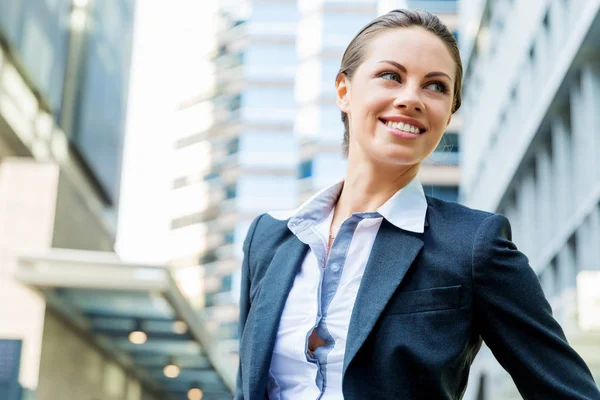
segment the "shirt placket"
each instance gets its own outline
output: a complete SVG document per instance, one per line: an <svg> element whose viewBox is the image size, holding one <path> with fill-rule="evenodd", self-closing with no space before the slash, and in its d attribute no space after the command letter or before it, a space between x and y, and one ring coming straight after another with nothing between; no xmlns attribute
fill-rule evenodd
<svg viewBox="0 0 600 400"><path fill-rule="evenodd" d="M321 393L319 399L324 395L327 375L327 356L334 346L335 342L327 327L327 311L338 289L346 260L347 254L355 232L360 222L366 218L380 217L379 213L355 213L342 224L329 252L327 255L328 237L321 235L315 227L312 228L313 245L309 245L317 258L318 265L325 267L320 269L320 280L318 294L318 303L317 317L313 328L306 334L305 349L308 361L316 364L318 368L316 383ZM309 338L312 330L316 330L317 334L325 343L311 354L308 348Z"/></svg>

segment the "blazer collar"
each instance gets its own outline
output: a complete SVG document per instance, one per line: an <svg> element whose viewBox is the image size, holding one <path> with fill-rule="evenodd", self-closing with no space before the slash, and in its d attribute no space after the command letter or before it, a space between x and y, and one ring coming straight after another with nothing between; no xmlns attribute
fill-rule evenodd
<svg viewBox="0 0 600 400"><path fill-rule="evenodd" d="M389 222L398 228L411 232L422 233L427 225L426 214L428 204L420 181L416 176L409 184L399 190L387 201L380 207L376 211ZM339 198L344 184L343 180L318 192L298 208L294 210L273 212L268 213L274 218L280 220L288 220L288 228L295 234L308 228L327 218Z"/></svg>

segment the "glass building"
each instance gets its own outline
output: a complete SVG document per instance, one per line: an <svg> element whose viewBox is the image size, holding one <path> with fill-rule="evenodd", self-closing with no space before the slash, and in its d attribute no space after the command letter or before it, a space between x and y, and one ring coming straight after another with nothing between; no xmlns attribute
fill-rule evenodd
<svg viewBox="0 0 600 400"><path fill-rule="evenodd" d="M528 257L541 282L546 295L571 344L589 364L596 381L600 381L599 297L600 271L600 121L597 110L600 104L600 0L527 2L508 0L463 0L461 4L461 46L465 64L464 125L461 153L461 200L470 206L505 214L511 222L514 242ZM516 399L520 397L512 381L495 360L488 349L483 349L473 367L470 387L465 399Z"/></svg>
<svg viewBox="0 0 600 400"><path fill-rule="evenodd" d="M319 190L340 180L345 173L346 161L342 154L343 125L341 121L339 108L336 103L335 80L345 48L359 29L377 16L378 5L376 0L369 0L345 2L325 0L321 1L299 0L300 19L298 33L298 49L299 65L296 77L296 91L297 113L295 121L295 131L300 143L300 163L299 170L300 196L299 203L303 202Z"/></svg>
<svg viewBox="0 0 600 400"><path fill-rule="evenodd" d="M125 264L113 252L115 237L124 128L127 103L135 4L133 0L13 0L0 2L0 238L0 261L0 398L4 400L93 398L119 400L185 399L191 389L199 389L197 381L202 380L205 397L230 398L227 387L209 367L218 366L202 326L164 266Z"/></svg>
<svg viewBox="0 0 600 400"><path fill-rule="evenodd" d="M216 23L210 33L214 46L205 57L208 84L197 93L182 101L175 118L175 168L172 187L171 264L182 281L188 278L200 283L190 290L189 296L198 313L208 320L207 329L219 340L217 346L223 359L230 363L229 377L234 378L237 369L238 293L242 244L249 226L256 215L267 210L295 208L298 196L297 172L298 148L293 129L295 115L294 80L297 66L296 45L296 32L298 16L296 1L268 1L254 0L223 2L213 11Z"/></svg>

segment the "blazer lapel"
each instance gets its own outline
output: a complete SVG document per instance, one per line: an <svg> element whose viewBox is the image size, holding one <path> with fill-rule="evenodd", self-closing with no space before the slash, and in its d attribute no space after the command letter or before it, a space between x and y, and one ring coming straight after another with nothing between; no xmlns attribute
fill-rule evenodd
<svg viewBox="0 0 600 400"><path fill-rule="evenodd" d="M250 364L252 365L249 390L251 399L262 399L264 395L272 353L281 316L284 306L295 277L305 256L308 246L302 242L293 234L278 248L263 278L261 292L257 300L255 313L256 317L251 341Z"/></svg>
<svg viewBox="0 0 600 400"><path fill-rule="evenodd" d="M394 226L384 219L379 230L366 266L354 307L349 327L343 369L343 374L345 374L347 367L363 344L389 300L404 277L423 246L423 242L419 234L405 231Z"/></svg>

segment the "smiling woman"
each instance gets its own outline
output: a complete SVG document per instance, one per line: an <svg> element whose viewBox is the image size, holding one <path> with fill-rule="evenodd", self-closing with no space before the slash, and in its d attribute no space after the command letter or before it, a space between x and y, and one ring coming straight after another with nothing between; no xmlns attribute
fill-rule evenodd
<svg viewBox="0 0 600 400"><path fill-rule="evenodd" d="M460 399L464 393L471 363L484 340L527 399L600 399L600 394L586 365L568 344L545 299L538 280L528 261L511 241L510 224L504 216L475 210L425 195L417 176L422 161L434 151L461 101L462 67L455 38L436 16L423 11L395 10L372 21L354 37L345 53L335 82L338 104L345 127L344 152L349 161L344 179L318 193L294 211L262 214L251 224L244 244L240 304L240 365L235 399Z"/></svg>

